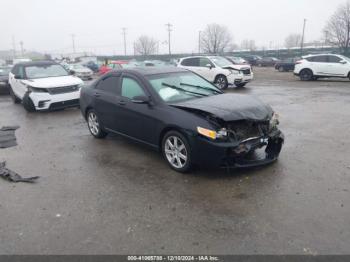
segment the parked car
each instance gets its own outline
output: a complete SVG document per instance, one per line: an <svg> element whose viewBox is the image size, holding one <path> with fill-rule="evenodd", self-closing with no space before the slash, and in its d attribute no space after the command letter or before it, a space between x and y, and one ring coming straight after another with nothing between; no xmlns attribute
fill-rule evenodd
<svg viewBox="0 0 350 262"><path fill-rule="evenodd" d="M278 128L278 117L270 106L251 96L235 94L224 94L214 85L198 75L182 68L170 67L159 67L147 68L139 67L135 69L110 71L93 84L81 90L80 105L81 111L93 136L97 138L103 138L109 133L114 133L144 144L161 151L165 159L171 168L179 172L186 172L195 164L207 167L250 167L263 165L274 162L278 157L284 140L282 132ZM257 150L260 154L254 154Z"/></svg>
<svg viewBox="0 0 350 262"><path fill-rule="evenodd" d="M178 67L186 68L198 74L216 85L221 89L227 89L228 85L233 84L237 87L243 87L252 80L253 76L252 72L247 70L246 74L230 62L230 61L223 57L217 56L196 56L192 57L187 57L179 59Z"/></svg>
<svg viewBox="0 0 350 262"><path fill-rule="evenodd" d="M295 62L301 59L299 58L288 58L276 63L274 68L280 72L284 72L293 71L295 66Z"/></svg>
<svg viewBox="0 0 350 262"><path fill-rule="evenodd" d="M274 57L265 57L261 58L262 59L256 61L257 65L257 66L262 67L276 66L274 65L279 62L280 62L280 60Z"/></svg>
<svg viewBox="0 0 350 262"><path fill-rule="evenodd" d="M335 77L344 78L350 78L350 58L341 55L333 54L321 54L319 55L312 55L304 56L301 60L297 61L295 65L294 74L300 77L300 79L305 81L312 80L316 80L319 78Z"/></svg>
<svg viewBox="0 0 350 262"><path fill-rule="evenodd" d="M25 109L30 112L38 110L52 110L70 107L79 106L80 89L83 85L83 81L78 77L70 75L68 71L61 65L57 63L49 61L41 61L39 62L33 62L19 63L14 66L9 74L10 94L14 103L22 103Z"/></svg>
<svg viewBox="0 0 350 262"><path fill-rule="evenodd" d="M253 66L257 65L257 61L261 59L263 59L259 56L255 55L242 55L241 57L245 60L251 65Z"/></svg>
<svg viewBox="0 0 350 262"><path fill-rule="evenodd" d="M88 68L94 72L95 73L99 72L99 67L95 62L91 61L88 62L83 64L83 66L87 67Z"/></svg>
<svg viewBox="0 0 350 262"><path fill-rule="evenodd" d="M0 93L5 94L9 94L9 72L11 71L11 67L5 66L0 66Z"/></svg>
<svg viewBox="0 0 350 262"><path fill-rule="evenodd" d="M93 75L93 71L86 67L80 64L70 64L69 67L69 71L76 76L82 79L83 80L91 80Z"/></svg>
<svg viewBox="0 0 350 262"><path fill-rule="evenodd" d="M120 60L116 61L112 61L107 64L108 65L104 64L102 65L99 70L99 75L102 75L112 70L118 69L122 69L124 66L128 64L128 61Z"/></svg>
<svg viewBox="0 0 350 262"><path fill-rule="evenodd" d="M231 62L233 63L231 64L240 65L244 65L249 64L246 60L241 57L229 56L225 56L225 58L229 60Z"/></svg>

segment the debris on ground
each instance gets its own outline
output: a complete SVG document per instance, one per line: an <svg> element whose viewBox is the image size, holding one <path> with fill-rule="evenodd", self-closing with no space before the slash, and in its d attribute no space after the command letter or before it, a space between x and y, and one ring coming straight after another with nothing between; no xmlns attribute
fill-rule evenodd
<svg viewBox="0 0 350 262"><path fill-rule="evenodd" d="M0 177L1 177L8 180L12 182L29 182L31 183L36 181L39 177L39 176L24 178L22 177L18 174L13 171L12 171L7 168L6 167L6 162L0 162Z"/></svg>
<svg viewBox="0 0 350 262"><path fill-rule="evenodd" d="M15 130L19 128L19 126L5 126L0 129L0 148L5 148L12 147L17 145L15 134Z"/></svg>

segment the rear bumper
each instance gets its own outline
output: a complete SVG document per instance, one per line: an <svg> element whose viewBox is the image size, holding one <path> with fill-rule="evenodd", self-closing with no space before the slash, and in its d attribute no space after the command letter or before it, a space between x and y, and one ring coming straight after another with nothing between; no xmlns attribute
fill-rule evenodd
<svg viewBox="0 0 350 262"><path fill-rule="evenodd" d="M254 138L238 143L211 141L202 137L197 137L194 148L195 148L193 158L195 163L201 166L217 168L246 168L262 166L269 164L277 160L283 144L284 142L284 136L282 132L277 129L275 132L267 136Z"/></svg>

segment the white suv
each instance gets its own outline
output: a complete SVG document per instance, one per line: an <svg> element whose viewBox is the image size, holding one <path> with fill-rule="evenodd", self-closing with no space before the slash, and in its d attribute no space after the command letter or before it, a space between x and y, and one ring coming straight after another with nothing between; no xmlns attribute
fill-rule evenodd
<svg viewBox="0 0 350 262"><path fill-rule="evenodd" d="M221 89L226 89L229 84L233 84L237 87L244 87L247 83L253 79L253 73L249 66L233 65L230 61L223 57L217 56L195 56L189 57L181 58L177 66L188 69L196 73L216 85Z"/></svg>
<svg viewBox="0 0 350 262"><path fill-rule="evenodd" d="M333 77L350 78L350 58L341 55L331 54L321 54L319 55L313 55L303 56L302 60L296 61L295 65L294 74L300 77L300 79L306 81L313 80L317 80L318 78Z"/></svg>
<svg viewBox="0 0 350 262"><path fill-rule="evenodd" d="M83 82L80 78L70 75L62 65L49 61L42 61L40 62L33 62L19 63L14 66L9 74L10 93L14 103L22 102L25 109L30 112L38 110L52 110L70 107L79 106L80 89L83 85Z"/></svg>

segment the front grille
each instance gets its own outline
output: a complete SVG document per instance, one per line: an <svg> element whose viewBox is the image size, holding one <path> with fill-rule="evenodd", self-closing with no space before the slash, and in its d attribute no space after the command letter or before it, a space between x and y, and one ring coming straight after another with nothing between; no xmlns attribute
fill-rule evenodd
<svg viewBox="0 0 350 262"><path fill-rule="evenodd" d="M259 137L267 133L269 128L269 123L267 122L262 122L242 121L237 121L233 122L230 122L227 127L228 131L232 131L233 132L229 132L232 137L238 140L242 140L254 137Z"/></svg>
<svg viewBox="0 0 350 262"><path fill-rule="evenodd" d="M61 87L49 88L47 89L49 93L53 95L58 94L62 94L66 93L75 92L79 90L79 89L78 85L74 85L70 86L65 86Z"/></svg>
<svg viewBox="0 0 350 262"><path fill-rule="evenodd" d="M79 106L79 99L75 99L73 100L69 100L60 102L56 102L51 104L49 109L52 110L63 109L63 108Z"/></svg>
<svg viewBox="0 0 350 262"><path fill-rule="evenodd" d="M240 70L242 71L244 75L250 75L251 74L251 70L248 68L246 69Z"/></svg>

